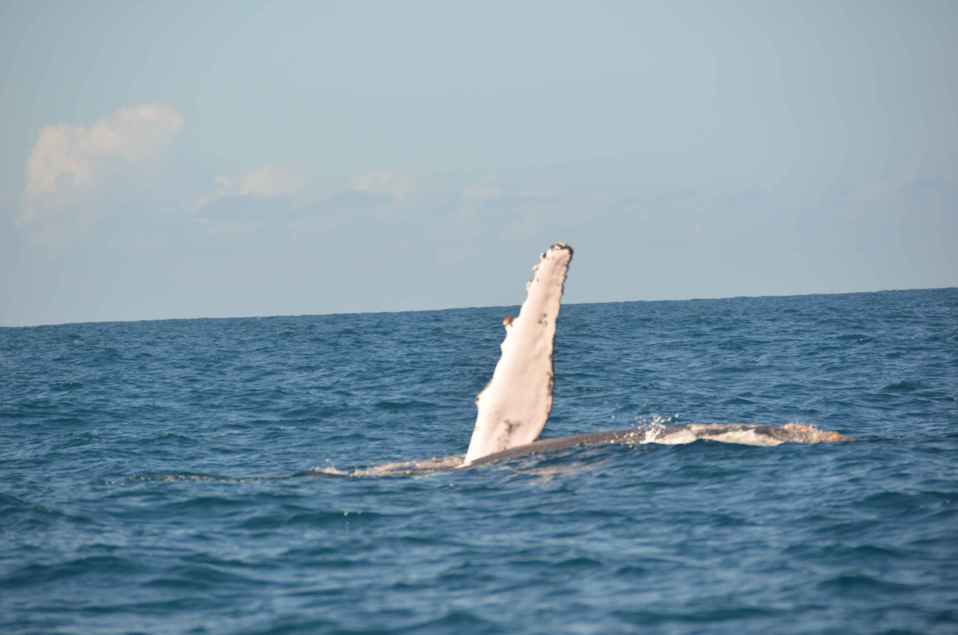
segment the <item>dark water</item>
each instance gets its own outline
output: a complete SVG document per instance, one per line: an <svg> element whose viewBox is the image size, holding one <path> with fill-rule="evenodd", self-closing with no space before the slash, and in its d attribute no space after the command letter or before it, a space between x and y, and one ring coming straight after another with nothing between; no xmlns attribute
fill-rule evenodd
<svg viewBox="0 0 958 635"><path fill-rule="evenodd" d="M857 437L853 444L760 448L701 442L686 446L598 447L419 477L327 478L311 468L351 469L389 461L463 453L474 421L472 398L489 378L498 355L503 308L415 313L93 324L0 330L0 633L632 633L804 633L958 633L958 289L847 295L565 306L559 321L556 401L546 437L627 427L657 415L684 421L808 422Z"/></svg>

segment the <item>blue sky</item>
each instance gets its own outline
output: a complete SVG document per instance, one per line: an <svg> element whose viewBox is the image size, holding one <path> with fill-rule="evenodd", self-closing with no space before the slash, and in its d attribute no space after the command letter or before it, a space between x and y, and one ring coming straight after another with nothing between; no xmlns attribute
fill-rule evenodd
<svg viewBox="0 0 958 635"><path fill-rule="evenodd" d="M952 2L599 2L457 3L448 2L98 3L20 2L0 4L0 325L185 317L297 314L519 304L528 270L548 243L563 239L577 248L566 297L571 302L831 292L958 285L958 5Z"/></svg>

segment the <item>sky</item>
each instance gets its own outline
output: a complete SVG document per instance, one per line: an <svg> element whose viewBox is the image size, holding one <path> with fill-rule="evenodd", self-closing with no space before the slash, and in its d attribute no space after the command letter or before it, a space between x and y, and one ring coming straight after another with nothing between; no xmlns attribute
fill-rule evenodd
<svg viewBox="0 0 958 635"><path fill-rule="evenodd" d="M386 311L519 304L530 268L549 243L562 240L577 248L565 300L581 302L843 292L958 286L958 2L883 2L416 2L403 2L4 2L0 12L0 326L119 320Z"/></svg>

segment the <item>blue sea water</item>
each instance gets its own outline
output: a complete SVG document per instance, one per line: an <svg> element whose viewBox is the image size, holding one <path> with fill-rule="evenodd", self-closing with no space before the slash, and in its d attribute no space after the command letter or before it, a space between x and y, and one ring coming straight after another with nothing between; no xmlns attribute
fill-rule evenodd
<svg viewBox="0 0 958 635"><path fill-rule="evenodd" d="M83 324L0 330L0 633L701 633L957 633L958 625L958 288L842 295L565 305L558 323L555 404L545 437L625 428L660 417L684 422L808 422L855 437L853 444L752 447L703 442L682 446L607 446L575 449L470 469L391 477L333 477L328 474L400 460L464 453L474 420L473 398L489 379L499 353L503 307L407 313Z"/></svg>

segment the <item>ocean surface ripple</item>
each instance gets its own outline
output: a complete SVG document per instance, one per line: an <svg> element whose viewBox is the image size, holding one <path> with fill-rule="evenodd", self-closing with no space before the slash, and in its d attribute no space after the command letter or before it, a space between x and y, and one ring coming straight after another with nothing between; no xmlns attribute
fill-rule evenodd
<svg viewBox="0 0 958 635"><path fill-rule="evenodd" d="M958 616L958 289L838 295L563 306L557 334L555 405L544 438L603 431L656 421L689 422L809 423L856 438L853 444L751 447L711 443L578 448L470 469L375 478L337 476L388 462L462 455L476 417L472 400L493 374L506 307L404 313L82 324L0 330L0 633L541 633L956 633Z"/></svg>

